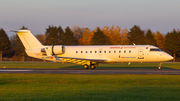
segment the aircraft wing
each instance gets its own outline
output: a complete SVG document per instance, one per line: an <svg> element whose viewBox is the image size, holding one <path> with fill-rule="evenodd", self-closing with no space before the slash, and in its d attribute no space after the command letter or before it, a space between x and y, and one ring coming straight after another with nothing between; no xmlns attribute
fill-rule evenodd
<svg viewBox="0 0 180 101"><path fill-rule="evenodd" d="M102 63L107 61L107 59L93 59L81 58L67 57L55 57L66 62L77 63L75 64L84 65L85 64L90 65L90 63Z"/></svg>

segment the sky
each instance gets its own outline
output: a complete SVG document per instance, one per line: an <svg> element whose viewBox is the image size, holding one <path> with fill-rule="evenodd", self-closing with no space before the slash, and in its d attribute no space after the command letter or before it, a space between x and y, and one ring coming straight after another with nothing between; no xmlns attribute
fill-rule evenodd
<svg viewBox="0 0 180 101"><path fill-rule="evenodd" d="M70 28L76 25L87 28L94 29L98 26L101 28L105 26L112 26L112 25L121 27L122 29L127 28L129 31L134 25L138 25L143 30L151 29L153 32L160 31L163 35L175 29L180 29L180 0L0 0L0 28L2 28L5 30L15 30L20 29L23 25L33 32L33 34L44 34L49 25L59 26L59 25L63 28L70 27ZM13 33L7 32L8 36Z"/></svg>

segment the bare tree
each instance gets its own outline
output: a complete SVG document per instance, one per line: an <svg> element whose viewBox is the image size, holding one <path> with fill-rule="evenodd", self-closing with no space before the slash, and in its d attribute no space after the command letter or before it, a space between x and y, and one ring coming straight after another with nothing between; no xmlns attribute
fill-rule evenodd
<svg viewBox="0 0 180 101"><path fill-rule="evenodd" d="M79 25L74 25L71 29L73 33L73 36L75 40L76 44L78 44L78 40L83 37L83 33L85 32L86 28L78 26Z"/></svg>
<svg viewBox="0 0 180 101"><path fill-rule="evenodd" d="M45 43L46 36L43 34L37 34L36 37L42 44L46 44Z"/></svg>

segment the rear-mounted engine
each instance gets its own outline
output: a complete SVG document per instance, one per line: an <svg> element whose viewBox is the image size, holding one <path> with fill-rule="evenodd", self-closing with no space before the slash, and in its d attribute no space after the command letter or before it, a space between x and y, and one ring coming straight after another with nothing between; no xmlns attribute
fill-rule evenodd
<svg viewBox="0 0 180 101"><path fill-rule="evenodd" d="M54 46L50 46L46 47L46 50L52 55L59 55L65 53L65 47L62 45L56 45Z"/></svg>

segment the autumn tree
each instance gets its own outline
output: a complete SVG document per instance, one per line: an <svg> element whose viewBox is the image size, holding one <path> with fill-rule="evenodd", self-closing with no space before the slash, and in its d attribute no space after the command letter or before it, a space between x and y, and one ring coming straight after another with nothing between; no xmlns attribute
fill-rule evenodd
<svg viewBox="0 0 180 101"><path fill-rule="evenodd" d="M111 44L116 45L120 45L118 44L124 45L128 44L128 42L127 35L128 31L129 30L125 29L120 30L122 29L118 26L114 27L115 26L110 27L106 26L101 29L101 30L111 43ZM83 32L83 37L78 40L79 44L84 45L88 45L92 44L90 43L93 36L96 31L97 31L98 27L92 31L90 29L86 29L84 33Z"/></svg>
<svg viewBox="0 0 180 101"><path fill-rule="evenodd" d="M113 45L119 45L119 44L123 45L127 44L128 41L127 36L128 30L126 29L120 30L122 29L118 26L114 27L115 26L110 27L106 26L102 28L103 33L109 38Z"/></svg>
<svg viewBox="0 0 180 101"><path fill-rule="evenodd" d="M8 37L5 31L1 28L0 31L0 61L2 61L2 56L9 56L10 50L10 42Z"/></svg>
<svg viewBox="0 0 180 101"><path fill-rule="evenodd" d="M145 44L145 40L144 31L140 29L142 28L138 27L140 26L134 25L135 26L131 28L129 34L128 32L127 37L129 40L129 44L133 44L134 43L138 45Z"/></svg>
<svg viewBox="0 0 180 101"><path fill-rule="evenodd" d="M111 45L112 43L107 36L106 37L102 31L101 31L99 27L98 26L96 33L95 31L91 41L91 45Z"/></svg>
<svg viewBox="0 0 180 101"><path fill-rule="evenodd" d="M156 46L163 50L164 38L164 36L158 31L156 32L153 33L153 34L156 41Z"/></svg>
<svg viewBox="0 0 180 101"><path fill-rule="evenodd" d="M83 34L86 30L86 28L78 26L79 25L75 25L70 29L72 29L73 35L75 42L76 45L79 44L78 40L83 37Z"/></svg>
<svg viewBox="0 0 180 101"><path fill-rule="evenodd" d="M122 33L121 36L121 44L123 45L127 45L129 42L129 40L127 36L128 36L128 29L124 28L126 29L123 29L121 33Z"/></svg>
<svg viewBox="0 0 180 101"><path fill-rule="evenodd" d="M84 33L83 34L82 38L79 38L78 43L79 41L79 45L90 45L91 43L92 38L94 34L95 31L96 33L96 30L91 31L90 29L86 28Z"/></svg>
<svg viewBox="0 0 180 101"><path fill-rule="evenodd" d="M111 27L106 26L102 28L102 32L105 33L103 34L107 36L105 37L108 37L110 41L111 41L113 45L117 45L120 44L121 40L121 35L120 31L121 31L120 27L115 27L113 26Z"/></svg>
<svg viewBox="0 0 180 101"><path fill-rule="evenodd" d="M172 32L168 32L166 36L165 37L164 47L167 52L172 55L173 55L174 59L174 63L176 58L176 57L180 56L180 32L179 32L174 29Z"/></svg>
<svg viewBox="0 0 180 101"><path fill-rule="evenodd" d="M145 40L146 44L151 45L156 45L156 41L152 32L150 29L148 29L145 36Z"/></svg>

